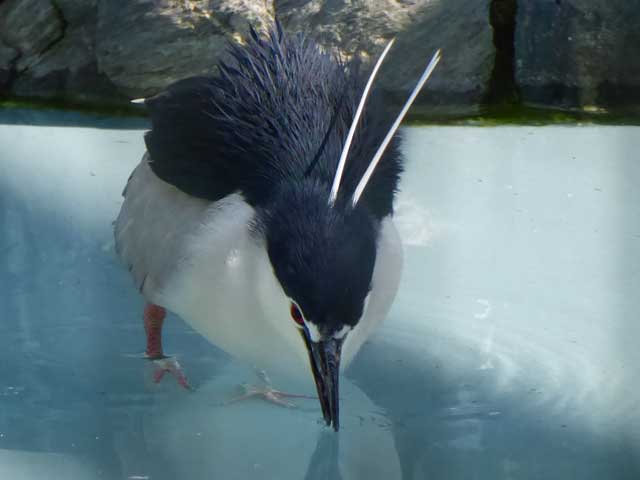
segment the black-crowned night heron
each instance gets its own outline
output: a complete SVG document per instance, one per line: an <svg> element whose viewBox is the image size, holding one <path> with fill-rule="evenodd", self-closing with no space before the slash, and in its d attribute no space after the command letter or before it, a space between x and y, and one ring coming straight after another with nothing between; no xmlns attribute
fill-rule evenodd
<svg viewBox="0 0 640 480"><path fill-rule="evenodd" d="M253 32L245 45L230 45L230 61L220 63L218 77L196 77L177 82L158 95L144 100L151 114L152 128L145 136L147 152L128 181L115 231L117 250L132 273L146 301L147 356L162 359L161 328L166 308L176 313L211 342L231 354L264 367L277 361L312 373L326 424L339 429L339 374L386 315L397 292L402 262L401 241L392 221L394 197L403 165L395 130L440 58L437 51L395 122L384 110L377 95L368 96L373 80L393 41L386 47L368 77L362 75L356 61L342 63L304 36L285 34L277 23L265 38Z"/></svg>

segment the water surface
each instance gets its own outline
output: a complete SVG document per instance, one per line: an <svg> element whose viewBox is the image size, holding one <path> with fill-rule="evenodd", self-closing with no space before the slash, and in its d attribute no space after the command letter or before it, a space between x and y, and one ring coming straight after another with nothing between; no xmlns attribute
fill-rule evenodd
<svg viewBox="0 0 640 480"><path fill-rule="evenodd" d="M398 201L397 220L405 242L405 268L400 293L388 319L349 368L344 383L341 433L335 436L322 425L318 402L300 400L297 409L284 409L256 401L224 405L242 382L257 382L252 372L203 340L175 316L166 321L165 349L179 358L197 391L187 394L168 379L154 386L149 363L139 357L145 345L140 314L143 302L114 254L111 225L121 204L121 189L144 150L141 124L67 114L7 110L0 115L0 437L0 478L128 479L361 478L400 479L640 479L640 323L640 200L639 127L599 126L500 127L425 127L404 129L407 167Z"/></svg>

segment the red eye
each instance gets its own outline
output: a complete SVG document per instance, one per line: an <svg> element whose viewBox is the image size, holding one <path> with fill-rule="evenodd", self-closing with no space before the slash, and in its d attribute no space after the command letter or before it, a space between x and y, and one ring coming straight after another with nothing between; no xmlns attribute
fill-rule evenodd
<svg viewBox="0 0 640 480"><path fill-rule="evenodd" d="M303 316L300 310L296 305L292 303L290 309L290 313L293 320L300 326L304 326Z"/></svg>

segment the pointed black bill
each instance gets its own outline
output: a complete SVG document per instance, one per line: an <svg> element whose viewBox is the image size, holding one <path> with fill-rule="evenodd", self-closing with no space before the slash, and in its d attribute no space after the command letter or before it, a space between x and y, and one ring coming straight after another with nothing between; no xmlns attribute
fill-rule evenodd
<svg viewBox="0 0 640 480"><path fill-rule="evenodd" d="M318 396L326 424L333 427L336 432L339 430L339 384L340 360L342 344L344 339L329 339L317 342L312 342L304 331L302 334L309 354L310 364L317 390Z"/></svg>

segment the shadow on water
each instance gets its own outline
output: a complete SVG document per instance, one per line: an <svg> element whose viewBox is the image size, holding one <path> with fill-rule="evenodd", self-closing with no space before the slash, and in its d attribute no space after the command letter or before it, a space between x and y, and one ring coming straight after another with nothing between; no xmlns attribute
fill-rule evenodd
<svg viewBox="0 0 640 480"><path fill-rule="evenodd" d="M379 337L363 350L348 375L384 412L389 421L399 459L403 479L432 479L573 478L590 479L611 478L631 480L638 476L637 453L628 438L599 436L578 424L568 414L564 419L553 413L553 405L546 408L532 408L532 400L538 393L534 387L499 393L486 372L471 368L466 374L447 372L438 355L413 355ZM468 352L448 352L465 357ZM424 348L427 353L431 342L427 341Z"/></svg>
<svg viewBox="0 0 640 480"><path fill-rule="evenodd" d="M640 215L636 209L640 204L640 191L638 187L640 180L640 162L634 161L626 164L624 168L616 169L614 182L611 189L617 193L618 215L611 215L609 228L613 232L619 232L612 246L618 256L613 272L612 283L620 294L615 315L619 318L638 319L638 304L637 299L640 292ZM615 339L617 344L614 348L618 351L637 353L624 365L625 370L632 372L629 381L632 385L640 385L640 333L640 322L632 321L620 326ZM628 419L630 426L628 435L622 440L628 445L640 445L640 416ZM611 152L612 157L619 155L628 155L628 152L636 152L636 146L628 138L621 136L618 140L618 151ZM640 451L630 448L630 456L634 466L633 471L640 477ZM626 399L636 412L640 412L640 394ZM622 214L630 207L635 214L631 215Z"/></svg>
<svg viewBox="0 0 640 480"><path fill-rule="evenodd" d="M0 272L0 301L3 311L0 327L1 350L0 361L0 450L66 454L79 458L94 472L101 472L108 478L123 478L121 459L144 445L140 427L143 416L154 400L145 384L144 337L141 320L142 302L114 254L109 237L89 232L62 212L47 212L24 201L22 193L10 190L0 179ZM170 350L180 352L196 384L228 361L227 357L185 327L179 319L171 318L167 323L167 342ZM105 219L105 230L109 230L109 220Z"/></svg>

